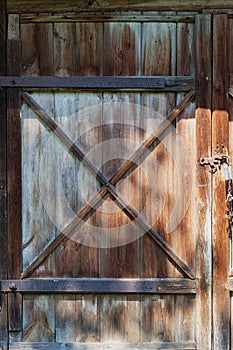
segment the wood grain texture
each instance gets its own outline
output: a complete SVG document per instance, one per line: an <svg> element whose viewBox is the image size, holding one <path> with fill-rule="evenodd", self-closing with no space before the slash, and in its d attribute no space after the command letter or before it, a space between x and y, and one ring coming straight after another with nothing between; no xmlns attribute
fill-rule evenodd
<svg viewBox="0 0 233 350"><path fill-rule="evenodd" d="M169 14L150 14L145 13L145 15L140 14L136 13L129 14L121 13L121 15L113 12L106 14L99 12L95 12L95 14L87 13L82 13L74 14L76 13L64 14L50 14L46 15L40 14L39 17L37 13L27 14L20 14L20 23L61 23L65 22L69 23L76 22L163 22L186 23L194 23L194 14L189 14L189 13L177 15L173 14L171 17Z"/></svg>
<svg viewBox="0 0 233 350"><path fill-rule="evenodd" d="M23 316L23 342L53 342L55 339L55 329L54 296L28 296L24 296L23 307L24 311Z"/></svg>
<svg viewBox="0 0 233 350"><path fill-rule="evenodd" d="M104 60L103 64L104 70L103 74L107 76L112 75L122 76L126 75L131 76L135 76L139 75L140 55L140 24L136 23L105 23L104 28Z"/></svg>
<svg viewBox="0 0 233 350"><path fill-rule="evenodd" d="M22 52L22 71L23 75L37 76L40 75L54 75L53 56L53 46L54 42L53 29L53 25L51 24L44 23L39 25L32 24L26 25L21 26Z"/></svg>
<svg viewBox="0 0 233 350"><path fill-rule="evenodd" d="M103 73L103 23L77 23L76 26L76 76L101 76Z"/></svg>
<svg viewBox="0 0 233 350"><path fill-rule="evenodd" d="M0 267L0 278L5 279L7 276L7 203L6 199L7 195L7 177L6 172L7 166L6 162L7 156L6 152L7 134L7 127L6 104L6 93L3 89L0 93L0 103L1 107L0 116L1 125L0 134L0 238L1 244ZM0 74L5 76L6 70L6 20L5 5L5 1L2 1L0 5L0 50L2 53L0 57ZM0 326L0 332L4 329ZM4 339L3 335L1 339Z"/></svg>
<svg viewBox="0 0 233 350"><path fill-rule="evenodd" d="M90 343L85 344L71 343L34 343L19 343L15 342L15 343L10 344L9 350L18 350L19 348L25 350L44 350L48 349L55 350L94 350L98 349L105 350L111 349L112 350L120 350L118 349L126 350L130 349L135 350L143 350L147 349L160 350L196 350L196 342L167 342L151 343L153 342L147 343L127 343L123 342L119 343L110 343L112 342L98 344Z"/></svg>
<svg viewBox="0 0 233 350"><path fill-rule="evenodd" d="M8 205L8 278L17 278L20 276L22 267L22 205L21 176L21 132L20 109L20 100L19 89L7 91L7 149L7 161ZM21 71L21 43L19 39L19 23L17 14L8 17L7 62L7 74L20 75ZM20 294L14 295L10 294L8 297L8 313L9 331L21 331L22 327L21 321L22 311L22 297Z"/></svg>
<svg viewBox="0 0 233 350"><path fill-rule="evenodd" d="M144 23L142 29L142 55L143 59L142 64L142 75L175 75L176 65L176 25L171 23Z"/></svg>
<svg viewBox="0 0 233 350"><path fill-rule="evenodd" d="M112 296L103 296L101 299L101 303L100 318L102 327L101 328L101 341L106 342L111 339L113 343L114 342L129 342L139 341L140 325L139 315L140 305L140 296L137 295L133 296L120 296L114 295Z"/></svg>
<svg viewBox="0 0 233 350"><path fill-rule="evenodd" d="M195 57L194 52L195 48L194 43L194 24L188 23L178 23L177 26L177 75L194 75L195 71L195 63L194 65Z"/></svg>
<svg viewBox="0 0 233 350"><path fill-rule="evenodd" d="M53 28L54 42L54 76L71 76L75 75L75 59L76 55L75 34L75 24L65 23L56 23Z"/></svg>
<svg viewBox="0 0 233 350"><path fill-rule="evenodd" d="M213 272L213 333L214 331L213 343L214 347L220 349L225 349L229 348L229 341L230 299L228 287L229 246L229 239L227 229L227 220L224 220L226 207L225 206L225 181L221 172L217 172L213 180ZM212 129L212 146L213 150L224 146L224 152L228 152L229 146L229 123L227 99L228 89L228 81L227 77L228 69L228 19L227 15L214 15L213 59L213 106Z"/></svg>
<svg viewBox="0 0 233 350"><path fill-rule="evenodd" d="M204 169L197 165L196 174L197 196L198 196L197 209L197 220L198 224L197 243L197 277L200 283L198 297L197 295L198 305L197 309L198 317L197 329L198 335L198 344L200 344L200 348L211 348L211 298L212 272L211 249L211 201L211 181L210 174L207 169ZM196 113L196 137L197 157L196 161L198 165L202 155L211 156L211 86L212 82L211 77L211 50L212 46L211 41L212 30L211 25L211 15L201 15L197 16L196 33L200 33L196 39L197 54L196 63L197 94L196 101L197 106Z"/></svg>
<svg viewBox="0 0 233 350"><path fill-rule="evenodd" d="M80 0L74 3L73 0L48 0L37 0L32 3L27 0L7 0L7 13L16 13L21 12L25 13L38 12L60 12L84 11L109 10L183 10L199 10L217 8L224 8L228 9L232 7L232 0L226 0L223 4L221 0L203 0L188 1L182 0L183 1L174 0L173 2L158 0L147 0L143 2L140 0L134 1L134 3L130 3L126 0L118 0L117 2L113 0L105 1L106 0L97 1L95 0L87 2L84 0Z"/></svg>

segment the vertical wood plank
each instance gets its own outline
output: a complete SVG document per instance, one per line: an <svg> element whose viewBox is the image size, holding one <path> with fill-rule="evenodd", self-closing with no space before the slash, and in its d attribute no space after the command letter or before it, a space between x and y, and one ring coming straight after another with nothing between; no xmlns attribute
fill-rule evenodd
<svg viewBox="0 0 233 350"><path fill-rule="evenodd" d="M7 145L8 149L7 154L8 190L8 277L13 279L21 277L20 276L22 265L22 203L21 180L21 132L20 109L20 104L19 89L9 89L7 93L7 106L8 110L7 115L7 135L8 141ZM10 75L21 75L21 43L19 33L19 15L9 15L8 20L7 62L7 73ZM21 331L22 296L18 293L14 295L10 293L8 297L9 309L9 331Z"/></svg>
<svg viewBox="0 0 233 350"><path fill-rule="evenodd" d="M175 75L176 71L176 24L172 23L144 23L142 31L142 52L143 62L142 71L143 75Z"/></svg>
<svg viewBox="0 0 233 350"><path fill-rule="evenodd" d="M76 307L76 301L74 295L58 295L56 298L56 313L55 326L56 342L65 343L76 342L76 337L78 325L77 326Z"/></svg>
<svg viewBox="0 0 233 350"><path fill-rule="evenodd" d="M54 169L57 179L55 186L55 202L56 218L57 222L61 223L60 229L68 224L72 219L72 214L75 215L78 210L76 204L76 193L75 189L77 180L76 165L76 160L68 152L67 148L55 138L54 140L56 157L54 159ZM76 113L76 97L75 93L55 93L54 97L55 111L55 121L67 134L72 140L76 141ZM72 239L65 239L55 251L56 271L55 275L58 275L64 277L76 277L76 262L78 258L76 242ZM66 67L64 70L60 69L60 74L66 74ZM75 58L71 54L71 59Z"/></svg>
<svg viewBox="0 0 233 350"><path fill-rule="evenodd" d="M175 176L177 175L174 171L174 156L176 132L172 124L159 140L150 148L146 158L142 164L143 175L142 178L142 201L143 215L147 222L155 228L168 242L174 250L176 241L176 234L167 233L166 230L171 219L171 214L175 201L175 196L174 192L175 188ZM151 133L155 131L164 119L168 113L172 110L175 105L175 95L171 93L158 93L142 94L143 107L145 106L142 111L142 125L145 132L144 138L148 137ZM142 267L143 277L147 278L162 277L180 277L180 273L173 267L167 258L156 244L145 234L142 243L143 264ZM153 204L153 211L151 209Z"/></svg>
<svg viewBox="0 0 233 350"><path fill-rule="evenodd" d="M75 23L55 23L54 26L54 74L58 76L70 76L75 75L75 46L76 48L75 41Z"/></svg>
<svg viewBox="0 0 233 350"><path fill-rule="evenodd" d="M100 311L101 329L101 342L129 342L139 342L140 324L140 296L136 295L130 295L126 296L122 295L108 295L101 297L101 307Z"/></svg>
<svg viewBox="0 0 233 350"><path fill-rule="evenodd" d="M77 23L76 26L76 75L81 76L98 76L103 74L103 24L99 23Z"/></svg>
<svg viewBox="0 0 233 350"><path fill-rule="evenodd" d="M101 334L100 332L99 307L99 296L93 295L86 295L82 296L78 295L76 297L76 320L77 324L76 331L76 342L87 343L89 342L94 343L99 343Z"/></svg>
<svg viewBox="0 0 233 350"><path fill-rule="evenodd" d="M0 265L0 279L7 279L7 242L7 199L6 201L7 193L7 178L6 171L7 163L6 165L7 153L7 134L6 130L7 126L6 107L6 94L4 90L1 90L0 93L0 121L1 125L0 132L0 240L1 244ZM1 0L0 5L0 53L1 51L0 60L0 75L6 75L6 2ZM1 303L2 303L0 311L0 347L2 346L4 350L6 349L8 336L7 333L7 295L0 295Z"/></svg>
<svg viewBox="0 0 233 350"><path fill-rule="evenodd" d="M136 23L105 23L104 28L104 75L130 75L130 76L139 74L140 56L140 24Z"/></svg>
<svg viewBox="0 0 233 350"><path fill-rule="evenodd" d="M134 152L140 141L140 109L139 105L141 97L137 94L128 94L128 96L123 93L117 94L108 94L104 94L103 119L103 134L102 153L103 151L102 169L105 175L110 179L122 165ZM101 250L100 273L101 277L138 277L140 266L140 242L136 240L140 235L140 230L116 204L110 198L102 205L102 214L100 215L101 225L106 231L105 241L104 245L106 249ZM139 209L139 199L138 195L139 183L139 170L137 167L132 173L125 176L116 186L117 190L136 208Z"/></svg>
<svg viewBox="0 0 233 350"><path fill-rule="evenodd" d="M141 339L142 342L171 342L175 341L175 319L174 300L174 296L154 295L156 296L143 296L142 300L141 309L142 316Z"/></svg>
<svg viewBox="0 0 233 350"><path fill-rule="evenodd" d="M196 272L199 283L199 287L197 295L197 339L198 349L211 348L211 294L212 276L211 227L211 180L209 170L202 168L199 164L201 156L211 156L211 82L212 78L211 63L212 49L211 38L212 34L211 15L198 15L196 18L196 85L197 83L196 98L196 151L197 177L196 175L197 195L198 200L196 208L197 242L197 270Z"/></svg>
<svg viewBox="0 0 233 350"><path fill-rule="evenodd" d="M55 341L55 318L54 307L55 297L51 296L41 295L42 296L34 295L24 296L24 301L23 306L24 310L23 319L23 342L51 342Z"/></svg>
<svg viewBox="0 0 233 350"><path fill-rule="evenodd" d="M22 49L22 73L25 75L35 76L40 75L48 76L49 75L53 75L54 71L53 60L53 45L54 41L53 30L53 24L49 23L42 23L38 24L22 24L21 27Z"/></svg>
<svg viewBox="0 0 233 350"><path fill-rule="evenodd" d="M177 26L177 75L182 75L186 76L190 75L194 75L195 71L194 58L194 24L192 23L178 23Z"/></svg>
<svg viewBox="0 0 233 350"><path fill-rule="evenodd" d="M226 205L225 183L222 172L218 171L213 178L213 257L213 347L216 349L228 349L230 345L230 333L229 329L230 315L230 297L228 288L229 248L229 239L227 229L227 221L225 217ZM224 146L223 152L228 152L229 146L229 127L228 104L228 15L216 14L213 20L213 112L212 121L212 144L213 150Z"/></svg>
<svg viewBox="0 0 233 350"><path fill-rule="evenodd" d="M55 174L55 167L54 163L57 158L55 152L54 138L42 124L34 113L27 105L23 104L22 109L22 184L23 191L22 193L23 203L23 269L26 269L29 265L41 252L44 248L56 235L55 214L56 205L55 196L55 186L54 182ZM49 94L41 92L34 92L33 97L41 107L45 109L48 114L53 118L54 112L54 105L53 94ZM52 268L54 270L54 261L52 256L50 261L38 268L37 275L46 277L50 276Z"/></svg>

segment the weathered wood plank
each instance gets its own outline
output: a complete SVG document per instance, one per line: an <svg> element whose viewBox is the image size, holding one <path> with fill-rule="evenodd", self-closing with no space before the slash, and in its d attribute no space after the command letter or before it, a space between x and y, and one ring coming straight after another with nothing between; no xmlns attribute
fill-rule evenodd
<svg viewBox="0 0 233 350"><path fill-rule="evenodd" d="M174 0L172 3L167 0L147 0L143 2L142 0L137 0L130 4L127 0L114 1L114 0L105 1L105 0L99 2L95 0L87 2L83 0L80 0L75 3L71 0L37 0L32 3L27 0L7 0L7 12L10 13L21 12L25 13L38 12L58 12L71 11L75 12L82 11L93 11L100 10L98 11L115 10L163 10L181 10L185 11L196 10L202 10L208 8L231 8L233 4L231 0L226 0L223 4L222 0L210 0L212 1L204 0Z"/></svg>
<svg viewBox="0 0 233 350"><path fill-rule="evenodd" d="M8 278L19 278L21 273L22 265L22 203L21 180L21 132L20 109L20 97L18 88L17 89L7 91L7 145L8 149L7 154L7 170L8 176L7 180L8 184ZM7 73L10 75L20 75L21 71L21 43L19 39L19 15L13 15L8 17L7 64ZM21 322L22 302L22 298L20 294L16 295L8 295L8 303L9 331L20 331L22 327Z"/></svg>
<svg viewBox="0 0 233 350"><path fill-rule="evenodd" d="M140 296L136 295L111 295L109 296L102 296L101 298L100 321L101 319L101 342L105 343L111 341L112 343L117 342L128 342L126 343L134 342L139 342L140 324Z"/></svg>
<svg viewBox="0 0 233 350"><path fill-rule="evenodd" d="M185 109L188 104L194 97L195 93L194 91L190 91L180 103L180 104L175 107L166 117L166 118L158 127L155 131L151 133L149 137L144 140L142 144L136 151L130 159L126 161L126 162L111 179L111 184L116 184L124 175L131 167L132 165L137 164L138 159L143 156L144 152L145 154L145 149L147 149L157 140L159 140L159 138L163 132L167 129L180 113Z"/></svg>
<svg viewBox="0 0 233 350"><path fill-rule="evenodd" d="M88 295L82 296L78 295L76 298L76 316L77 324L80 326L75 330L76 342L92 343L99 343L101 335L100 330L100 314L99 316L100 308L99 301L100 297L96 295Z"/></svg>
<svg viewBox="0 0 233 350"><path fill-rule="evenodd" d="M75 75L75 24L65 23L55 23L53 28L54 42L54 76L71 76Z"/></svg>
<svg viewBox="0 0 233 350"><path fill-rule="evenodd" d="M20 349L25 350L48 350L46 349L55 350L93 350L97 349L106 350L110 349L111 350L120 350L118 349L126 350L130 349L137 350L151 349L156 350L196 350L196 342L162 342L156 343L152 342L148 343L124 343L126 342L118 343L102 343L98 344L92 343L81 344L75 343L38 343L32 342L34 343L11 343L9 349L12 350L16 350Z"/></svg>
<svg viewBox="0 0 233 350"><path fill-rule="evenodd" d="M23 340L25 343L30 342L51 342L55 341L55 325L54 298L53 296L37 295L30 295L24 296L23 307L24 311L23 316Z"/></svg>
<svg viewBox="0 0 233 350"><path fill-rule="evenodd" d="M196 281L194 280L180 278L174 279L175 278L167 279L137 279L97 278L80 279L82 278L70 279L65 278L55 279L48 278L44 279L33 279L1 281L2 291L7 292L11 292L11 284L16 288L17 292L28 293L75 293L73 292L82 293L138 293L171 294L195 294L196 290Z"/></svg>
<svg viewBox="0 0 233 350"><path fill-rule="evenodd" d="M196 339L196 298L192 296L180 295L179 296L175 296L175 300L174 311L175 315L174 319L175 325L175 341L191 341L195 339Z"/></svg>
<svg viewBox="0 0 233 350"><path fill-rule="evenodd" d="M67 23L72 22L106 22L158 22L189 23L194 23L194 17L188 14L184 16L182 14L178 16L176 15L140 15L136 14L128 15L123 14L120 16L116 14L104 14L96 12L93 16L89 13L80 13L77 15L73 13L61 15L58 14L50 15L26 14L20 14L20 23L56 23L56 22L60 23L67 22Z"/></svg>
<svg viewBox="0 0 233 350"><path fill-rule="evenodd" d="M176 74L178 75L182 75L186 76L193 75L195 71L194 62L194 56L195 58L194 51L195 50L194 43L194 25L190 23L178 23L177 26L177 70Z"/></svg>
<svg viewBox="0 0 233 350"><path fill-rule="evenodd" d="M197 276L199 283L197 310L198 319L197 326L197 343L200 344L200 349L205 348L211 348L211 287L212 283L211 238L211 204L210 200L211 196L211 176L208 170L198 165L196 174L197 196L198 199L196 204L197 212L197 266ZM196 113L196 148L197 146L196 161L199 165L200 156L211 156L211 81L212 77L211 64L211 53L212 45L211 40L212 34L211 15L203 15L197 16L196 29L196 69L197 91L197 97L196 102L197 106Z"/></svg>
<svg viewBox="0 0 233 350"><path fill-rule="evenodd" d="M115 76L135 76L139 75L140 55L140 24L136 23L104 23L104 51L105 53L103 63L103 74L106 76L112 75Z"/></svg>
<svg viewBox="0 0 233 350"><path fill-rule="evenodd" d="M142 305L141 309L143 322L141 328L141 337L142 341L154 343L161 342L161 343L170 341L172 345L172 343L175 339L175 321L174 296L169 296L160 295L152 297L146 296L142 296Z"/></svg>
<svg viewBox="0 0 233 350"><path fill-rule="evenodd" d="M76 337L77 329L79 329L80 325L77 321L76 312L77 314L75 295L58 295L55 299L55 306L56 310L55 312L56 316L55 325L56 338L56 342L64 343L71 342L76 342Z"/></svg>
<svg viewBox="0 0 233 350"><path fill-rule="evenodd" d="M140 127L140 109L135 106L140 104L140 94L106 94L103 95L103 118L102 159L102 171L108 178L114 175L122 165L126 159L130 156L140 141L138 135L138 131L137 126ZM102 229L102 246L106 249L101 249L100 262L100 277L123 277L121 278L139 277L140 263L140 248L137 239L140 235L140 228L135 226L131 220L111 198L102 205L99 217ZM135 169L130 175L119 184L118 189L122 194L135 208L139 208L138 188L139 178L139 170ZM131 68L133 74L136 73L136 66L135 69ZM129 61L132 66L134 65L134 61ZM116 74L120 73L116 70Z"/></svg>
<svg viewBox="0 0 233 350"><path fill-rule="evenodd" d="M0 278L5 279L7 276L7 203L6 199L7 195L7 179L6 170L7 166L6 161L7 156L6 153L7 133L6 100L6 92L2 90L0 93L0 104L1 108L0 113L0 120L1 124L0 133L0 238L1 244L0 267ZM0 52L2 53L0 56L0 74L5 76L6 70L6 20L5 5L5 1L0 2ZM4 329L0 325L0 332ZM5 339L2 335L1 339ZM4 319L1 317L2 321Z"/></svg>
<svg viewBox="0 0 233 350"><path fill-rule="evenodd" d="M53 24L47 23L43 23L39 25L35 24L31 24L21 25L22 53L22 73L28 76L49 75L53 75L54 71L53 66Z"/></svg>
<svg viewBox="0 0 233 350"><path fill-rule="evenodd" d="M226 349L230 346L229 332L230 316L230 298L228 286L229 246L229 239L227 229L227 219L224 220L226 208L225 203L225 181L221 172L217 172L213 178L213 263L213 295L213 348ZM213 105L212 128L212 150L218 149L223 152L228 152L229 147L229 143L228 96L228 15L215 15L213 25L213 82Z"/></svg>
<svg viewBox="0 0 233 350"><path fill-rule="evenodd" d="M142 168L142 185L141 192L142 201L141 206L144 219L169 242L169 243L175 250L174 242L171 234L166 235L166 228L170 220L170 216L174 203L174 170L173 172L174 161L171 155L175 148L175 130L172 124L168 126L163 136L161 135L148 150L146 159L142 159L141 170ZM147 107L142 109L142 129L145 130L145 138L156 132L160 124L175 106L175 94L164 94L160 93L154 94L142 94L142 104ZM171 264L151 238L146 235L142 239L142 253L143 257L142 262L142 266L143 276L149 278L154 276L161 277L180 277L180 273Z"/></svg>
<svg viewBox="0 0 233 350"><path fill-rule="evenodd" d="M21 274L21 278L26 278L30 276L41 264L56 248L65 238L72 236L74 229L77 229L78 225L83 224L83 222L90 213L97 208L99 203L106 194L108 190L104 187L103 187L90 202L89 202L78 212L76 217L63 231L59 233L56 237L44 250L40 255L36 257L30 266Z"/></svg>
<svg viewBox="0 0 233 350"><path fill-rule="evenodd" d="M76 75L81 76L98 76L103 74L103 23L77 23L76 26Z"/></svg>
<svg viewBox="0 0 233 350"><path fill-rule="evenodd" d="M142 75L175 75L176 69L176 24L170 23L144 23L142 29Z"/></svg>

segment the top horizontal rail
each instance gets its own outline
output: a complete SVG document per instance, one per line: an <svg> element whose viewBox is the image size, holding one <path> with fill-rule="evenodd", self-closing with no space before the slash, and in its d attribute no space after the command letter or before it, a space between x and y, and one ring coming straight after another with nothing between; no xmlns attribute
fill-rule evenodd
<svg viewBox="0 0 233 350"><path fill-rule="evenodd" d="M0 88L24 88L26 89L37 88L67 89L94 90L124 90L133 91L131 90L144 91L158 90L167 91L188 91L194 88L195 84L194 78L182 76L160 76L126 77L107 76L97 77L66 77L46 76L30 77L0 76Z"/></svg>
<svg viewBox="0 0 233 350"><path fill-rule="evenodd" d="M194 23L195 19L194 16L186 15L187 16L178 15L180 16L174 15L170 16L166 15L140 15L113 14L109 14L95 13L95 15L90 15L90 13L76 13L68 13L64 14L40 14L38 17L38 14L20 14L20 23L43 23L80 22L137 22L141 23L146 22L183 23Z"/></svg>

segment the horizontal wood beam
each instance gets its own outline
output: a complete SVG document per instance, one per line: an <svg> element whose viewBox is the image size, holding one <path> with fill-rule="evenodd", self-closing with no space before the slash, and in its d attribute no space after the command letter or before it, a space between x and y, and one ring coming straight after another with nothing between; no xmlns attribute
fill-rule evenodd
<svg viewBox="0 0 233 350"><path fill-rule="evenodd" d="M26 350L70 350L93 350L97 349L102 350L129 350L127 349L140 350L148 349L159 350L192 350L196 349L196 342L162 342L156 343L152 342L148 343L111 343L66 343L38 343L32 342L34 343L10 343L9 348L11 350L19 350L17 349Z"/></svg>
<svg viewBox="0 0 233 350"><path fill-rule="evenodd" d="M135 22L159 22L184 23L194 23L194 16L189 16L175 15L171 16L167 15L127 15L123 14L119 15L115 14L108 14L96 13L91 16L90 13L86 13L78 14L74 13L66 14L58 14L42 15L38 16L35 12L35 14L20 14L20 23L54 23L59 22L57 23L68 22Z"/></svg>
<svg viewBox="0 0 233 350"><path fill-rule="evenodd" d="M117 77L113 76L95 77L55 77L51 76L29 77L21 77L9 76L7 77L0 77L0 87L5 88L37 88L72 89L91 90L95 89L98 90L124 90L133 91L131 90L144 91L158 90L167 91L189 91L195 87L195 83L193 77L179 76L167 76L133 77Z"/></svg>
<svg viewBox="0 0 233 350"><path fill-rule="evenodd" d="M72 279L61 278L57 279L36 279L14 280L1 280L1 291L5 293L15 292L24 293L102 293L125 293L166 294L196 294L196 281L188 279L173 279L175 278L167 279L108 279L104 278Z"/></svg>
<svg viewBox="0 0 233 350"><path fill-rule="evenodd" d="M31 1L27 0L7 0L7 12L10 13L55 12L61 12L72 11L76 12L81 11L95 11L99 10L103 11L112 10L154 10L181 10L187 11L220 8L231 8L233 5L233 0L225 0L224 2L221 0L175 0L171 1L165 0L137 0L133 1L125 0L100 0L102 1L94 0L86 1L88 0L35 0Z"/></svg>

